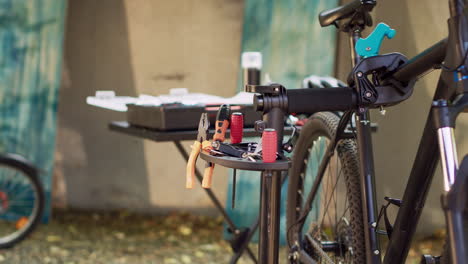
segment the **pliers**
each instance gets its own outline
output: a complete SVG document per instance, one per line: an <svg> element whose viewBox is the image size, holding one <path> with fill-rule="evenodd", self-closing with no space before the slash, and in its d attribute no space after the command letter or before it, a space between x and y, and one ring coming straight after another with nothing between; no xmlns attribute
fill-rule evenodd
<svg viewBox="0 0 468 264"><path fill-rule="evenodd" d="M224 104L220 106L217 114L215 124L215 133L213 137L213 143L222 142L225 140L226 131L229 126L230 120L230 105ZM207 162L205 168L204 175L202 183L202 188L211 188L212 182L212 177L215 165L214 163Z"/></svg>
<svg viewBox="0 0 468 264"><path fill-rule="evenodd" d="M199 155L202 150L208 151L212 148L211 143L208 139L209 129L209 121L206 113L202 113L199 124L198 131L197 139L192 146L192 150L189 157L186 170L186 188L193 188L195 177L196 162ZM215 165L208 162L204 172L204 177L211 177Z"/></svg>

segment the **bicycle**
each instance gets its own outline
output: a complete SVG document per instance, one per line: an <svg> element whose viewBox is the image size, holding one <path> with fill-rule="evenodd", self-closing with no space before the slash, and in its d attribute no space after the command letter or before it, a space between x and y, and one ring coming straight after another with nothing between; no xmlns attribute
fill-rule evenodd
<svg viewBox="0 0 468 264"><path fill-rule="evenodd" d="M450 0L449 36L421 53L410 60L398 53L378 55L378 45L368 42L354 50L363 30L372 24L370 13L376 5L376 0L355 0L350 3L321 13L319 19L322 27L334 25L341 31L349 34L352 52L353 68L347 81L348 87L285 90L281 85L272 84L279 93L275 95L276 100L266 100L256 95L255 104L265 112L276 107L283 109L288 113L313 114L302 128L294 150L289 178L287 209L288 242L290 251L289 258L290 263L404 263L408 254L411 239L414 234L439 157L444 177L443 209L446 215L447 229L446 245L441 256L423 255L420 263L467 263L466 242L466 201L468 170L468 155L458 167L453 132L457 115L468 110L468 48L463 45L468 39L468 17L465 7L468 1ZM441 75L409 179L402 199L386 198L386 204L378 214L375 196L374 170L369 109L393 106L411 97L416 78L432 68L442 68ZM386 215L386 208L392 205L399 208L395 223L391 224ZM379 234L388 236L389 241L384 258L379 243ZM385 223L385 231L378 228L381 218ZM318 164L315 168L307 169L309 163ZM392 32L385 29L384 35L391 37Z"/></svg>
<svg viewBox="0 0 468 264"><path fill-rule="evenodd" d="M45 200L43 187L39 179L39 171L28 161L20 155L4 153L0 155L0 248L10 248L26 238L36 227L41 220L44 208Z"/></svg>

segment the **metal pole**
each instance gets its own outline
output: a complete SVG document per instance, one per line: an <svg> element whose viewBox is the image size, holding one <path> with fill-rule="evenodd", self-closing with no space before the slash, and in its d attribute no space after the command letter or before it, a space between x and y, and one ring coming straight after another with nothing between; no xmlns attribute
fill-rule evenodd
<svg viewBox="0 0 468 264"><path fill-rule="evenodd" d="M360 162L360 168L361 186L364 222L365 240L366 247L368 250L366 252L366 263L372 264L381 263L381 254L376 231L377 223L377 208L375 190L375 175L372 144L371 131L371 123L369 117L369 111L361 107L356 115L357 139Z"/></svg>
<svg viewBox="0 0 468 264"><path fill-rule="evenodd" d="M280 209L281 187L281 171L262 171L261 182L261 197L260 218L259 263L262 264L278 264L279 236Z"/></svg>
<svg viewBox="0 0 468 264"><path fill-rule="evenodd" d="M259 263L264 264L278 264L279 235L280 207L281 193L281 171L263 171L261 178L260 211L260 216L259 255ZM282 148L285 114L283 110L279 108L273 108L262 117L267 123L267 128L274 128L277 133L278 152L282 154Z"/></svg>
<svg viewBox="0 0 468 264"><path fill-rule="evenodd" d="M245 67L243 77L244 75L244 82L243 80L244 86L247 84L260 85L261 75L261 70L256 68L246 68Z"/></svg>

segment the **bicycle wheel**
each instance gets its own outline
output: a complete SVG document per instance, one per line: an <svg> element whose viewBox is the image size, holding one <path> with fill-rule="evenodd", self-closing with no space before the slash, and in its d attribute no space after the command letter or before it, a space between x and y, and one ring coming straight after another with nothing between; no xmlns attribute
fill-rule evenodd
<svg viewBox="0 0 468 264"><path fill-rule="evenodd" d="M288 189L287 212L288 242L291 250L290 259L293 263L299 263L297 252L299 248L319 263L365 263L365 248L361 196L357 147L354 139L343 139L338 142L333 154L328 162L315 196L313 196L310 210L305 209L305 203L310 193L315 180L318 176L318 168L325 156L326 149L336 133L339 118L336 114L328 112L320 112L311 116L300 132L293 155L292 167L290 171Z"/></svg>
<svg viewBox="0 0 468 264"><path fill-rule="evenodd" d="M36 226L41 219L44 206L44 194L42 186L38 178L37 170L24 159L18 155L8 154L0 154L0 248L9 248L25 238Z"/></svg>

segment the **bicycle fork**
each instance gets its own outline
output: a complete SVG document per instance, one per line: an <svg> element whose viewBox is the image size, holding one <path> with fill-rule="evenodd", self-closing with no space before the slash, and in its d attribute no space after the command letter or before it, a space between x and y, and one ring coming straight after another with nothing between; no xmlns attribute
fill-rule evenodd
<svg viewBox="0 0 468 264"><path fill-rule="evenodd" d="M468 108L468 94L466 94L456 103L450 106L446 100L438 100L433 102L433 117L437 131L438 139L439 151L441 159L441 163L444 179L444 192L441 197L442 206L445 214L449 247L450 249L451 263L465 263L468 259L465 250L466 241L463 222L465 207L466 209L466 198L468 191L468 154L464 159L459 169L454 133L455 121L458 114Z"/></svg>

